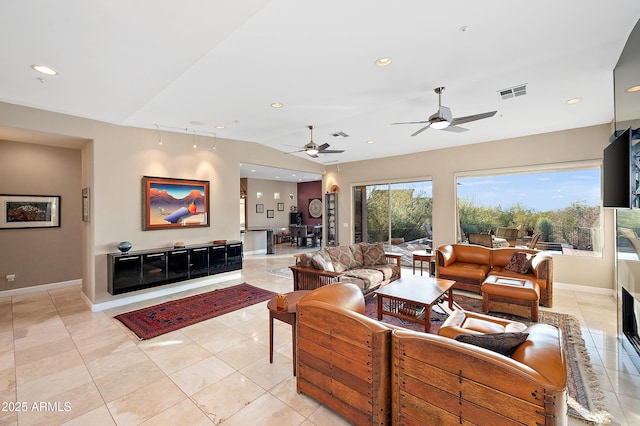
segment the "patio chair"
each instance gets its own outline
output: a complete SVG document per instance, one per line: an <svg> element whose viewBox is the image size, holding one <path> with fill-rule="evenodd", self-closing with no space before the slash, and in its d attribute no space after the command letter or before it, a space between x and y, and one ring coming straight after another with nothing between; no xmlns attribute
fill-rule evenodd
<svg viewBox="0 0 640 426"><path fill-rule="evenodd" d="M528 248L530 249L534 249L541 235L541 233L535 233L532 237L530 243L528 244Z"/></svg>
<svg viewBox="0 0 640 426"><path fill-rule="evenodd" d="M489 234L471 233L467 233L469 244L472 244L479 245L487 247L492 248L493 245L492 240L492 236Z"/></svg>
<svg viewBox="0 0 640 426"><path fill-rule="evenodd" d="M502 238L506 239L510 247L515 247L516 245L518 230L517 228L503 227L498 227L496 233L496 237Z"/></svg>

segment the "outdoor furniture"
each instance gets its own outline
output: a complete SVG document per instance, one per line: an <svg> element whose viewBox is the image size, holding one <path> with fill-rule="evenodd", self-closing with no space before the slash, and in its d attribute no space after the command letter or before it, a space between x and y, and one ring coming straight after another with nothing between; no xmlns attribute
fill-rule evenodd
<svg viewBox="0 0 640 426"><path fill-rule="evenodd" d="M529 241L528 248L531 249L535 249L535 247L541 235L541 233L535 233L532 237L530 243Z"/></svg>
<svg viewBox="0 0 640 426"><path fill-rule="evenodd" d="M498 227L496 233L496 237L506 239L510 247L515 247L516 245L518 230L517 228L503 227Z"/></svg>
<svg viewBox="0 0 640 426"><path fill-rule="evenodd" d="M468 238L469 244L473 244L491 248L493 247L493 240L491 234L469 233Z"/></svg>

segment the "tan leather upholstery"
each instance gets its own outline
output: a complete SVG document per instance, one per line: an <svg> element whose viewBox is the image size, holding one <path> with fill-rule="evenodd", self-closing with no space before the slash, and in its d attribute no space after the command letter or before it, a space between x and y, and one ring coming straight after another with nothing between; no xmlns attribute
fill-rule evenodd
<svg viewBox="0 0 640 426"><path fill-rule="evenodd" d="M476 334L474 335L484 334L510 332L521 332L527 327L519 322L504 319L462 310L454 310L451 315L447 318L438 331L438 334L445 337L454 338L460 334Z"/></svg>
<svg viewBox="0 0 640 426"><path fill-rule="evenodd" d="M337 283L320 287L301 299L297 306L297 390L314 398L336 411L355 424L388 424L390 420L390 375L391 329L382 323L364 316L364 297L357 285Z"/></svg>
<svg viewBox="0 0 640 426"><path fill-rule="evenodd" d="M481 285L487 276L494 275L527 279L537 283L540 289L540 304L547 307L552 307L553 297L553 258L549 253L523 248L491 248L465 244L449 244L440 246L436 250L436 277L456 280L455 288L481 293ZM530 273L521 274L504 269L515 252L523 252L532 254Z"/></svg>
<svg viewBox="0 0 640 426"><path fill-rule="evenodd" d="M529 333L528 340L518 347L510 358L488 350L440 336L391 328L358 312L364 304L363 295L357 286L350 284L329 284L314 291L299 301L297 315L297 389L323 403L355 424L362 425L415 424L524 424L566 425L566 373L561 334L554 326L534 325L525 330ZM469 331L479 328L482 321L509 327L509 321L463 312L464 318L455 317Z"/></svg>
<svg viewBox="0 0 640 426"><path fill-rule="evenodd" d="M526 330L529 334L528 339L516 349L511 357L441 336L415 332L394 330L392 334L392 416L393 424L434 424L443 425L466 424L491 425L516 424L567 425L566 372L566 361L562 346L562 335L557 328L544 324L535 324Z"/></svg>

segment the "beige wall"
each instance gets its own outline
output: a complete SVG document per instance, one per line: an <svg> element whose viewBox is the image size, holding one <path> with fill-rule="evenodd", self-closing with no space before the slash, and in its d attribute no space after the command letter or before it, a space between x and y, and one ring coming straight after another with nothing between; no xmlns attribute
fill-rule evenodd
<svg viewBox="0 0 640 426"><path fill-rule="evenodd" d="M82 279L81 233L81 165L80 150L0 140L0 194L33 195L61 195L61 228L11 229L0 230L0 291ZM16 274L15 282L7 282L4 277L8 274Z"/></svg>
<svg viewBox="0 0 640 426"><path fill-rule="evenodd" d="M339 196L340 239L342 244L352 241L352 187L357 184L432 178L433 185L433 229L434 245L455 242L457 223L455 215L456 191L456 173L488 170L494 172L545 167L552 164L559 168L565 167L568 163L600 164L604 147L608 144L608 138L613 130L609 124L591 127L458 147L374 160L341 164L337 166L327 167L328 171L323 180L325 191L335 182L341 189ZM569 256L554 256L554 280L558 282L613 289L614 265L613 240L613 216L611 211L604 209L604 258L588 258Z"/></svg>
<svg viewBox="0 0 640 426"><path fill-rule="evenodd" d="M262 227L279 228L288 227L289 223L289 218L290 206L297 206L297 183L258 179L248 179L247 204L247 226L250 228L258 228ZM256 213L256 204L264 204L264 213ZM284 211L277 211L277 202L284 203ZM274 210L274 219L267 218L267 210ZM257 199L256 192L262 192L263 196L261 199ZM274 199L274 195L277 191L280 195L280 199ZM289 199L289 193L294 195L293 200Z"/></svg>

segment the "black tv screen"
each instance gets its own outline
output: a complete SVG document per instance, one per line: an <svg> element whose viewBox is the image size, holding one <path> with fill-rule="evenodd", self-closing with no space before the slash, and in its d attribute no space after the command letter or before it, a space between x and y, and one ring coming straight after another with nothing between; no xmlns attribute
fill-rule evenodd
<svg viewBox="0 0 640 426"><path fill-rule="evenodd" d="M632 208L632 203L633 199L632 194L631 152L632 148L630 128L621 134L608 146L604 149L603 158L603 207L616 208Z"/></svg>

